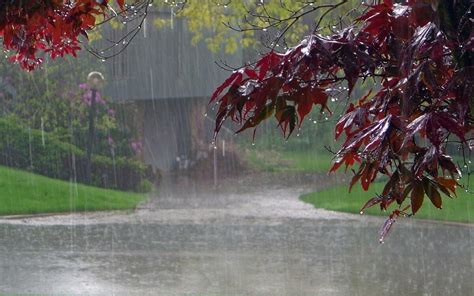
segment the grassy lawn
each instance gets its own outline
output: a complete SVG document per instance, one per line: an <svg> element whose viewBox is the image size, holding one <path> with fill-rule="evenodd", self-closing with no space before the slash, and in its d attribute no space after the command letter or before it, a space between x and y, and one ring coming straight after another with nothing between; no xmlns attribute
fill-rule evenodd
<svg viewBox="0 0 474 296"><path fill-rule="evenodd" d="M319 192L303 195L299 198L305 202L312 204L317 208L321 208L329 210L353 213L359 213L361 207L365 204L367 200L383 190L384 183L376 183L371 186L368 192L364 192L359 185L355 185L351 193L348 193L348 186L340 186ZM466 192L459 188L457 191L458 198L453 199L443 196L443 209L439 210L432 205L430 200L425 196L423 206L414 217L422 219L427 219L447 221L465 222L474 223L474 195ZM365 210L365 214L374 215L382 215L386 216L388 212L382 212L379 207L376 205L371 208ZM471 177L470 184L470 189L474 185L474 181Z"/></svg>
<svg viewBox="0 0 474 296"><path fill-rule="evenodd" d="M146 195L142 194L116 191L77 184L77 186L69 182L58 180L19 170L0 166L0 215L31 214L39 213L68 212L75 211L77 212L88 211L134 209L140 201L144 199Z"/></svg>
<svg viewBox="0 0 474 296"><path fill-rule="evenodd" d="M302 172L327 172L331 165L332 155L308 151L276 151L266 150L260 151L256 149L249 149L245 154L246 159L255 169L259 170L275 172L285 172L289 171Z"/></svg>

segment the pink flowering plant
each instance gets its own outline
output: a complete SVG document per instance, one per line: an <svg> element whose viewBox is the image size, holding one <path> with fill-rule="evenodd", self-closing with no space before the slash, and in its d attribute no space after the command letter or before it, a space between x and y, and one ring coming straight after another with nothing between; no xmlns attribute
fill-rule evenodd
<svg viewBox="0 0 474 296"><path fill-rule="evenodd" d="M141 141L137 139L135 131L130 127L124 123L119 121L117 117L117 107L107 99L109 98L104 97L100 91L97 91L95 95L96 109L96 134L95 153L102 155L111 155L111 154L130 157L139 154L142 149ZM87 140L88 118L93 95L92 91L86 83L79 84L79 89L75 95L70 97L72 109L75 111L73 123L74 127L74 140L78 141L77 145L81 147L86 147Z"/></svg>

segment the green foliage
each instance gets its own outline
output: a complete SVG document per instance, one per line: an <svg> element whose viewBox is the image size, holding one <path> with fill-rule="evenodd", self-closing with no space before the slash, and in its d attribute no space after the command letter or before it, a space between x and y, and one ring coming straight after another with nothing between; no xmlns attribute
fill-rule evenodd
<svg viewBox="0 0 474 296"><path fill-rule="evenodd" d="M152 191L153 189L153 183L148 180L144 179L145 180L142 180L138 186L136 191L138 192L147 193Z"/></svg>
<svg viewBox="0 0 474 296"><path fill-rule="evenodd" d="M5 60L0 60L0 116L11 118L24 126L54 134L62 141L70 143L84 150L87 146L88 136L88 122L87 118L89 109L85 99L88 91L79 87L86 79L87 73L93 70L103 70L103 65L99 63L97 59L85 53L76 59L68 58L52 61L45 61L41 67L32 72L19 71ZM125 124L121 117L113 114L121 112L121 106L110 103L107 99L102 97L101 103L97 105L96 134L93 153L97 155L125 157L132 157L134 153L130 146L130 140L137 138L136 131Z"/></svg>
<svg viewBox="0 0 474 296"><path fill-rule="evenodd" d="M42 67L30 72L20 71L18 67L11 64L4 58L0 57L0 75L4 83L0 83L0 106L2 106L0 114L5 115L14 113L27 125L40 130L42 126L47 131L54 131L60 128L66 129L70 127L71 113L77 113L75 109L78 103L73 100L78 98L78 85L86 80L87 75L91 70L101 71L103 67L97 60L89 54L85 53L78 58L69 57L59 60L52 61L48 60L43 63ZM6 91L9 87L12 91Z"/></svg>
<svg viewBox="0 0 474 296"><path fill-rule="evenodd" d="M73 144L64 142L55 135L26 127L22 126L13 119L1 118L0 125L0 164L32 171L46 176L66 180L74 179L80 182L85 182L86 160L85 152ZM92 185L109 188L115 188L125 190L138 190L143 179L154 181L154 174L149 167L136 160L124 157L113 158L99 155L94 155L92 165Z"/></svg>
<svg viewBox="0 0 474 296"><path fill-rule="evenodd" d="M261 31L254 28L260 28L270 32L270 41L278 31L282 32L292 21L292 17L299 11L309 11L315 7L335 2L327 0L317 1L269 0L264 1L246 0L242 1L214 0L188 0L182 9L175 11L177 17L185 18L189 29L193 34L193 43L203 40L213 52L222 51L229 54L234 53L240 47L260 47ZM294 46L304 35L310 33L309 29L326 10L318 9L296 20L285 34L285 45ZM360 1L349 0L346 4L327 15L322 24L325 29L338 20L337 16L350 14L352 9L360 5ZM159 28L172 25L174 15L168 18L158 17L154 20L155 26ZM158 9L165 9L169 7L166 3L157 3ZM230 27L242 29L240 32L230 29ZM276 24L275 20L284 20L289 20Z"/></svg>
<svg viewBox="0 0 474 296"><path fill-rule="evenodd" d="M70 212L98 211L103 210L116 210L135 209L139 202L145 200L145 195L136 193L123 192L99 188L58 180L19 170L5 167L0 167L0 215L36 214L37 213Z"/></svg>
<svg viewBox="0 0 474 296"><path fill-rule="evenodd" d="M70 171L61 169L68 161L69 155L77 155L81 157L83 152L73 145L60 141L55 137L37 130L20 126L19 122L14 118L2 118L0 121L0 137L3 141L0 141L0 164L30 170L34 172L56 178L65 179L69 179L70 175Z"/></svg>

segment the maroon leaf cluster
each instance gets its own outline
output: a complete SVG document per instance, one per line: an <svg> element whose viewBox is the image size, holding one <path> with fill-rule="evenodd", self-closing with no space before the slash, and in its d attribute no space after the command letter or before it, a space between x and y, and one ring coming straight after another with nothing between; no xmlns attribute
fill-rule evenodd
<svg viewBox="0 0 474 296"><path fill-rule="evenodd" d="M97 16L104 15L109 1L85 0L68 1L60 0L37 0L33 1L0 1L0 32L5 50L11 50L15 53L9 57L11 61L19 63L21 67L27 70L32 70L43 61L40 53L47 53L53 58L58 56L71 55L76 56L76 52L80 49L80 43L78 39L80 35L88 36L86 32L94 27ZM118 6L124 7L124 0L115 0Z"/></svg>
<svg viewBox="0 0 474 296"><path fill-rule="evenodd" d="M381 195L369 200L362 210L378 203L383 210L395 201L401 206L408 196L412 214L417 213L426 195L437 209L442 207L441 193L453 198L458 185L456 179L461 172L446 151L447 141L457 141L468 148L473 120L471 113L474 93L473 35L472 30L473 6L470 0L458 1L408 1L400 5L387 0L369 7L353 26L330 36L312 35L307 37L298 45L283 53L272 51L263 56L256 64L244 67L235 72L216 90L211 99L219 104L216 125L216 134L228 117L241 125L239 132L256 126L269 117L274 116L285 135L289 136L316 104L329 113L327 101L336 86L347 85L349 98L355 85L362 80L374 78L380 86L352 103L336 125L335 132L336 139L344 134L345 140L336 155L331 171L336 171L343 163L347 168L359 163L349 186L359 182L365 191L378 176L384 175L389 178ZM382 238L402 211L396 209L380 233Z"/></svg>

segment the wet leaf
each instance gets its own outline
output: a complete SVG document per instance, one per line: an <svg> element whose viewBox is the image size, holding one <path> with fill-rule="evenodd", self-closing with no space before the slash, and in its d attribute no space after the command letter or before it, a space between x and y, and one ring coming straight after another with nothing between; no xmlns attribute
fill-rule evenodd
<svg viewBox="0 0 474 296"><path fill-rule="evenodd" d="M425 177L424 179L423 177L423 182L424 190L426 194L429 198L435 207L442 209L442 202L440 194L436 189L434 183L429 179Z"/></svg>
<svg viewBox="0 0 474 296"><path fill-rule="evenodd" d="M424 197L424 192L423 183L420 181L418 181L417 180L413 182L413 189L411 193L411 205L412 213L415 214L419 210L422 205Z"/></svg>
<svg viewBox="0 0 474 296"><path fill-rule="evenodd" d="M381 203L383 198L381 196L377 196L368 200L360 210L361 215L364 211L364 210L377 204Z"/></svg>
<svg viewBox="0 0 474 296"><path fill-rule="evenodd" d="M436 178L436 180L439 184L440 186L438 187L442 188L441 187L445 188L448 193L450 192L451 193L455 196L456 196L456 189L459 184L458 184L456 180L452 179L445 178L443 177L438 177L440 178ZM451 196L451 194L446 194L449 196Z"/></svg>

